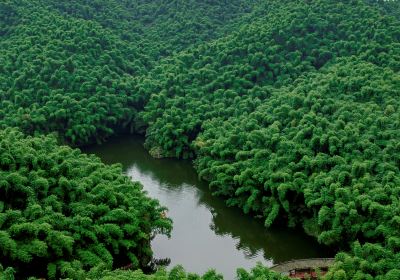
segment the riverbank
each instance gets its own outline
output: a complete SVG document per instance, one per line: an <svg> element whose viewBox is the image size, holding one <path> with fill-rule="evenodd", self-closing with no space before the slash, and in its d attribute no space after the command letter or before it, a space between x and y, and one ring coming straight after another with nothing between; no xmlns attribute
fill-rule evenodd
<svg viewBox="0 0 400 280"><path fill-rule="evenodd" d="M84 148L85 152L97 154L105 163L119 163L123 165L125 171L133 180L140 181L150 196L158 199L161 203L169 208L168 217L173 218L174 226L171 238L155 238L152 243L152 248L156 259L170 258L170 267L180 263L189 271L201 274L211 268L215 268L224 275L226 279L234 279L236 268L241 267L249 269L255 266L257 262L261 262L265 265L269 266L293 259L328 257L332 255L326 247L319 245L315 239L307 235L300 229L277 228L266 229L261 221L243 213L240 209L227 207L225 203L221 198L213 196L209 190L207 183L200 180L190 161L174 159L153 159L143 147L144 138L140 136L123 136L112 139L103 145Z"/></svg>

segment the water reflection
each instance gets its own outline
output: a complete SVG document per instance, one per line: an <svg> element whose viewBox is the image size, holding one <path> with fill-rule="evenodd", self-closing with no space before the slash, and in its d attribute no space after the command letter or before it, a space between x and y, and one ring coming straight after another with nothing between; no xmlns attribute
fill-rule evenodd
<svg viewBox="0 0 400 280"><path fill-rule="evenodd" d="M169 208L168 216L174 220L174 228L170 240L164 236L157 236L152 243L153 250L156 258L171 258L171 265L182 264L188 271L202 273L212 267L223 273L226 279L233 279L237 267L252 268L258 260L267 265L292 259L311 257L325 257L330 255L327 249L321 246L313 239L305 235L301 230L279 229L265 229L261 221L246 216L239 209L226 207L224 203L220 198L212 196L205 182L199 181L196 173L188 161L169 159L157 160L150 157L143 147L143 139L137 136L115 138L104 145L86 149L86 152L95 153L106 163L122 163L127 174L134 180L140 181L150 196L159 199L161 203Z"/></svg>

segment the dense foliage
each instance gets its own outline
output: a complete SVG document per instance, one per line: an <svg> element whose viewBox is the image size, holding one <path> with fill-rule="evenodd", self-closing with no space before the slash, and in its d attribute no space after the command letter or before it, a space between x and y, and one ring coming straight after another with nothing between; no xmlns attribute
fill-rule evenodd
<svg viewBox="0 0 400 280"><path fill-rule="evenodd" d="M291 226L302 224L307 232L317 237L320 242L349 250L349 255L341 254L327 279L390 279L397 276L400 265L399 240L400 150L400 102L400 22L377 3L365 3L361 1L268 1L265 7L256 10L254 22L244 26L236 33L216 41L182 53L163 62L152 71L143 86L137 85L151 97L141 115L149 127L147 131L147 146L155 156L196 157L195 164L200 177L208 181L215 193L226 197L228 205L239 206L247 213L263 216L266 226L283 219Z"/></svg>
<svg viewBox="0 0 400 280"><path fill-rule="evenodd" d="M383 10L386 13L394 16L398 18L396 19L400 19L400 1L396 0L366 0L367 3L374 6L375 8Z"/></svg>
<svg viewBox="0 0 400 280"><path fill-rule="evenodd" d="M112 271L99 267L93 269L89 272L85 274L83 279L92 280L90 279L97 280L222 280L224 278L213 270L207 272L201 276L191 273L187 273L181 266L177 266L168 271L161 269L153 274L145 274L140 270L133 271L131 270L114 270ZM237 269L237 280L289 280L289 278L280 276L279 274L273 272L259 264L249 272L242 269ZM14 280L14 271L11 267L4 270L0 267L0 280Z"/></svg>
<svg viewBox="0 0 400 280"><path fill-rule="evenodd" d="M328 1L314 1L307 6L301 1L269 1L264 9L258 9L253 23L242 27L239 32L217 41L180 54L159 65L138 87L137 91L142 91L151 97L142 116L150 126L147 132L149 147L160 147L166 156L193 157L192 142L202 129L203 124L210 120L224 121L229 118L252 112L271 95L271 90L291 83L305 73L317 71L326 64L334 63L337 58L355 55L361 59L380 66L384 66L396 71L400 70L399 22L391 17L384 17L377 11L357 1L348 3Z"/></svg>
<svg viewBox="0 0 400 280"><path fill-rule="evenodd" d="M98 273L94 271L88 274L90 279L115 280L113 279L120 280L136 279L145 280L223 280L223 277L214 271L212 270L206 273L202 276L186 272L181 266L177 266L172 269L168 272L161 270L157 272L153 275L145 275L140 271L123 271L119 270L108 272L101 271ZM236 280L290 280L286 277L283 277L277 273L273 272L259 264L249 272L243 269L238 269Z"/></svg>
<svg viewBox="0 0 400 280"><path fill-rule="evenodd" d="M199 42L209 40L216 36L218 27L249 10L251 1L223 1L216 3L204 3L194 16L189 13L197 3L184 1L171 2L160 7L158 3L148 1L127 3L123 1L77 1L11 0L0 4L1 13L0 20L0 55L0 127L18 126L27 134L57 132L60 138L68 143L76 145L102 141L117 131L123 129L132 131L137 110L141 110L144 106L142 92L133 91L136 78L152 67L159 57ZM226 12L224 17L220 17L222 9ZM210 13L207 21L204 13ZM133 38L125 39L130 33ZM140 26L138 31L136 25Z"/></svg>
<svg viewBox="0 0 400 280"><path fill-rule="evenodd" d="M123 39L139 46L142 51L155 60L161 57L167 56L191 46L216 38L229 31L228 27L243 16L251 11L257 0L206 1L196 0L181 0L169 1L155 0L123 1L119 0L97 1L78 0L68 1L62 1L40 0L50 6L63 13L78 18L95 21L105 28L111 29Z"/></svg>
<svg viewBox="0 0 400 280"><path fill-rule="evenodd" d="M96 1L4 0L0 5L0 128L17 127L29 135L56 132L58 139L74 145L100 142L121 130L146 132L146 144L152 155L192 158L201 178L210 182L212 190L226 199L228 205L241 207L244 212L264 218L266 227L282 221L290 226L301 225L321 242L342 249L326 279L399 279L400 262L400 1L348 0L320 0L148 1L102 0ZM153 276L144 276L141 272L92 270L91 274L85 274L99 262L105 263L108 269L122 258L129 258L136 268L148 262L151 255L148 241L153 231L169 233L170 221L160 218L161 206L144 196L139 185L129 182L118 167L106 167L97 160L65 147L57 147L55 138L27 138L15 130L7 129L0 132L0 263L20 271L33 264L50 277L67 276L73 278L201 279L178 268L170 272L161 271ZM276 275L259 266L251 272L238 271L238 279L275 279ZM220 279L211 272L205 279ZM4 274L13 275L12 269L7 269Z"/></svg>
<svg viewBox="0 0 400 280"><path fill-rule="evenodd" d="M152 236L157 233L169 234L171 223L169 219L163 218L161 214L164 209L157 202L145 196L139 183L132 183L129 177L123 175L120 165L107 166L94 156L86 156L79 151L63 146L58 146L54 137L25 137L18 131L8 129L0 132L0 263L4 266L13 266L20 275L37 275L47 270L47 278L52 279L63 277L80 278L83 272L101 264L109 268L119 264L131 264L135 267L143 267L151 260L152 254L150 243Z"/></svg>
<svg viewBox="0 0 400 280"><path fill-rule="evenodd" d="M145 67L145 57L137 49L122 41L118 37L103 29L96 23L63 17L32 4L24 3L20 7L10 6L17 14L18 22L0 42L0 127L17 126L31 134L35 132L58 132L62 138L73 144L85 143L101 139L113 133L113 127L127 125L136 111L127 108L132 101L130 96L131 76L141 72Z"/></svg>

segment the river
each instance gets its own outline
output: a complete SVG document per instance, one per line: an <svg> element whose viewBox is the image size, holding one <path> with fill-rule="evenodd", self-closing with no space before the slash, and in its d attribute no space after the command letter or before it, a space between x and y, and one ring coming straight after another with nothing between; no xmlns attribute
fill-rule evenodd
<svg viewBox="0 0 400 280"><path fill-rule="evenodd" d="M236 268L241 267L249 269L255 266L258 261L267 266L292 259L331 256L331 252L323 246L319 245L314 238L309 237L300 229L279 228L275 229L266 229L261 222L242 213L239 209L226 207L222 199L211 195L206 182L200 181L190 161L171 159L153 159L143 147L144 138L138 136L126 136L113 139L103 145L86 148L83 152L96 154L106 163L121 163L127 175L135 181L139 181L150 196L159 200L161 204L168 207L168 216L173 219L173 226L172 237L158 236L151 242L155 258L171 258L170 267L180 264L188 271L202 274L210 268L214 268L223 275L227 280L235 278Z"/></svg>

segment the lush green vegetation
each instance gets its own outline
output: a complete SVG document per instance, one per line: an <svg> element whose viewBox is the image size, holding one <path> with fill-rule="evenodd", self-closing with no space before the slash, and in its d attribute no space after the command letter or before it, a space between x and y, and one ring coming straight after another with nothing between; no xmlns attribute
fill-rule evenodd
<svg viewBox="0 0 400 280"><path fill-rule="evenodd" d="M0 42L0 127L15 126L30 134L39 133L58 132L59 138L71 144L76 145L102 141L117 131L124 130L133 130L137 111L144 107L144 94L134 91L135 79L151 69L160 56L175 52L181 48L214 38L221 26L249 10L251 1L223 1L216 3L202 4L199 9L196 1L179 1L164 5L154 1L128 2L120 1L47 1L9 0L0 6L6 12L0 16L0 35L4 34ZM189 10L198 12L194 17ZM220 17L223 9L225 17Z"/></svg>
<svg viewBox="0 0 400 280"><path fill-rule="evenodd" d="M66 18L31 3L22 2L20 6L10 5L12 13L16 13L17 23L0 42L0 93L2 97L0 108L0 124L3 128L7 126L18 126L28 134L56 132L69 143L76 144L87 143L96 140L100 141L113 133L113 127L127 125L135 114L134 109L128 110L128 104L132 102L130 95L131 76L143 71L145 58L137 49L124 42L94 22Z"/></svg>
<svg viewBox="0 0 400 280"><path fill-rule="evenodd" d="M171 227L171 221L161 216L163 209L157 202L145 196L139 183L132 183L129 177L123 175L120 165L107 166L94 156L90 157L68 147L58 146L54 137L26 137L21 133L11 129L0 131L0 248L0 263L6 266L13 266L19 274L31 273L37 275L46 271L48 279L54 279L62 277L81 278L81 273L100 264L104 264L107 268L130 263L135 267L143 267L151 261L152 253L150 246L150 241L153 235L159 233L169 234Z"/></svg>
<svg viewBox="0 0 400 280"><path fill-rule="evenodd" d="M400 265L398 220L400 216L399 206L400 182L399 132L400 44L400 21L386 14L386 9L358 1L314 1L307 3L300 1L268 1L266 7L258 9L253 23L243 26L238 32L219 40L182 53L163 62L149 74L151 81L141 88L151 84L147 91L150 97L142 116L149 126L147 130L147 145L151 152L159 156L196 157L195 164L200 177L210 182L210 186L216 194L226 197L228 205L241 207L246 213L263 216L266 227L284 221L290 226L303 225L307 232L317 237L320 242L351 251L350 255L339 254L337 263L327 279L363 279L367 278L388 279L397 275Z"/></svg>
<svg viewBox="0 0 400 280"><path fill-rule="evenodd" d="M323 67L336 62L337 58L355 56L362 60L397 71L400 69L400 50L398 45L399 27L398 21L389 17L384 17L376 10L357 1L346 4L323 1L317 1L311 5L305 5L300 1L269 1L266 7L255 12L257 16L252 24L243 26L239 32L212 43L203 45L195 49L184 52L165 61L149 74L149 79L138 85L137 91L143 91L151 97L142 116L149 125L147 132L149 147L159 147L166 156L192 157L194 153L192 142L209 120L225 121L254 111L260 104L268 100L273 90L292 83L301 76L310 72L315 72Z"/></svg>
<svg viewBox="0 0 400 280"><path fill-rule="evenodd" d="M100 271L100 273L93 272L89 274L89 279L97 279L110 280L114 279L121 280L135 279L146 280L221 280L224 278L216 272L212 270L208 272L201 276L194 274L185 272L185 271L181 266L177 266L168 272L161 270L157 272L153 275L145 275L140 271L122 271L120 270L108 272ZM289 280L289 278L280 276L279 274L272 272L268 269L264 267L260 264L259 264L249 272L242 269L237 269L237 280Z"/></svg>
<svg viewBox="0 0 400 280"><path fill-rule="evenodd" d="M187 273L181 266L177 266L169 271L162 269L159 270L153 274L145 274L140 270L133 271L131 270L115 270L111 271L103 268L104 267L98 267L85 274L83 279L110 280L188 280L223 280L222 276L213 270L211 270L201 276L191 273ZM237 269L237 280L289 280L289 278L280 276L279 274L273 272L259 264L249 272L242 269ZM0 280L9 280L14 278L14 271L11 267L4 270L0 267Z"/></svg>
<svg viewBox="0 0 400 280"><path fill-rule="evenodd" d="M124 40L128 41L140 47L141 51L155 60L186 48L218 37L229 31L229 27L244 15L252 10L253 5L259 1L255 0L207 1L193 0L185 1L181 0L169 1L154 0L124 1L113 0L105 1L91 1L77 0L60 2L40 0L49 6L55 8L62 13L78 18L95 21L105 28L112 30Z"/></svg>
<svg viewBox="0 0 400 280"><path fill-rule="evenodd" d="M263 218L266 226L284 222L290 226L301 225L321 242L342 249L326 279L398 279L400 263L400 7L398 1L347 0L189 1L132 1L112 0L92 1L8 0L0 3L0 119L0 151L0 261L5 267L13 266L19 274L33 263L41 273L46 270L48 277L88 277L154 279L200 279L179 269L150 276L135 272L92 270L100 261L109 270L122 259L129 259L137 268L144 265L152 258L148 240L154 232L169 233L170 221L160 218L161 207L143 194L139 185L129 181L117 166L106 167L96 159L57 145L54 137L44 137L39 134L55 133L58 139L73 145L104 141L108 136L123 131L146 132L146 145L154 156L170 156L194 159L200 177L208 181L215 193L225 198L228 205L242 208L244 212ZM240 269L238 279L275 279L265 268L258 267L250 275ZM35 138L27 137L8 127L16 127ZM220 279L211 272L202 279ZM4 274L13 275L9 268Z"/></svg>

